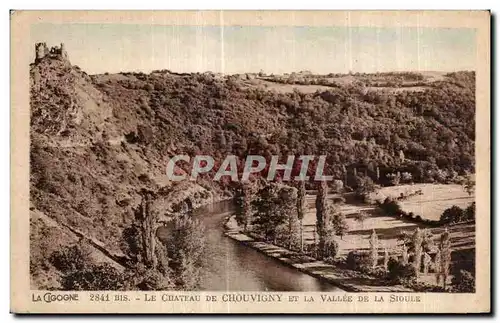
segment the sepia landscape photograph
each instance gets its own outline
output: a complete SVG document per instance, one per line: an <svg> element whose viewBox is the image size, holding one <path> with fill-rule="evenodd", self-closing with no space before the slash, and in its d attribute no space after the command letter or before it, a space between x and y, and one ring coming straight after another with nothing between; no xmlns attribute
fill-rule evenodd
<svg viewBox="0 0 500 323"><path fill-rule="evenodd" d="M30 26L29 104L29 269L31 290L70 291L151 291L476 293L476 210L476 106L477 36L475 28L384 26L235 25L107 23L35 23Z"/></svg>

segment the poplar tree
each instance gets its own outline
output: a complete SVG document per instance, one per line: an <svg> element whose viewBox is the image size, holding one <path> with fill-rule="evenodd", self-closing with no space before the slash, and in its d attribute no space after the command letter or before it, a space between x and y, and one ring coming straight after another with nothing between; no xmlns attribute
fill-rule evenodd
<svg viewBox="0 0 500 323"><path fill-rule="evenodd" d="M442 234L440 240L441 262L441 274L443 278L443 288L446 288L447 281L448 275L449 277L449 272L451 261L451 244L449 232L446 229Z"/></svg>
<svg viewBox="0 0 500 323"><path fill-rule="evenodd" d="M403 244L402 249L402 263L403 265L407 265L408 263L409 257L408 253L408 249L406 245L407 244Z"/></svg>
<svg viewBox="0 0 500 323"><path fill-rule="evenodd" d="M305 183L304 181L300 181L298 186L297 199L297 217L299 221L300 239L300 252L303 253L304 249L304 244L303 223L303 219L305 215L307 210L306 197Z"/></svg>
<svg viewBox="0 0 500 323"><path fill-rule="evenodd" d="M156 244L155 228L156 224L156 219L151 209L153 198L153 192L143 189L141 192L142 198L139 213L140 211L141 233L142 237L143 255L144 262L147 267L156 267L157 261L155 250Z"/></svg>
<svg viewBox="0 0 500 323"><path fill-rule="evenodd" d="M412 239L413 244L414 248L414 257L413 266L415 273L416 277L418 277L420 273L421 262L422 254L422 246L423 238L421 230L418 227L414 232Z"/></svg>
<svg viewBox="0 0 500 323"><path fill-rule="evenodd" d="M367 213L363 211L361 211L356 214L354 220L361 224L361 228L363 229L364 227L364 222L368 217Z"/></svg>
<svg viewBox="0 0 500 323"><path fill-rule="evenodd" d="M252 218L252 202L254 199L254 193L252 184L249 182L242 184L239 190L236 195L235 199L236 205L236 219L239 225L243 225L244 232L248 232L248 226L251 222Z"/></svg>
<svg viewBox="0 0 500 323"><path fill-rule="evenodd" d="M339 235L343 240L343 236L348 232L349 228L346 218L344 213L340 212L335 206L331 205L328 205L330 212L329 210L332 225L336 235Z"/></svg>
<svg viewBox="0 0 500 323"><path fill-rule="evenodd" d="M429 270L429 267L431 263L431 258L429 254L428 253L424 253L423 270L424 274L428 274Z"/></svg>
<svg viewBox="0 0 500 323"><path fill-rule="evenodd" d="M327 185L325 181L321 181L318 186L318 190L316 198L316 223L317 231L319 238L319 242L318 246L320 258L323 258L323 253L325 245L329 231L328 225L330 221L328 220L329 215L327 201Z"/></svg>
<svg viewBox="0 0 500 323"><path fill-rule="evenodd" d="M387 248L384 248L384 271L388 272L388 268L389 256Z"/></svg>
<svg viewBox="0 0 500 323"><path fill-rule="evenodd" d="M372 265L372 268L375 268L377 266L378 258L378 238L374 228L370 237L370 248L371 252L370 253L370 257Z"/></svg>
<svg viewBox="0 0 500 323"><path fill-rule="evenodd" d="M434 261L434 268L436 276L436 284L440 285L441 269L441 252L438 248Z"/></svg>

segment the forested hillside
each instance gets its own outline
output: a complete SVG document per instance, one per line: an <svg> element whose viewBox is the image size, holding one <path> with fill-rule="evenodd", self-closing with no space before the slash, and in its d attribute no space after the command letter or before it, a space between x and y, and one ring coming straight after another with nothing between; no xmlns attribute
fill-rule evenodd
<svg viewBox="0 0 500 323"><path fill-rule="evenodd" d="M68 233L43 219L47 217L101 243L107 250L119 256L126 252L123 247L123 231L132 224L141 199L140 190L159 192L170 199L157 208L167 213L187 199L194 207L233 194L233 185L227 182L215 183L201 177L197 183L170 183L164 170L168 158L177 154L205 154L221 160L230 153L245 158L247 154L278 155L328 155L326 173L341 179L348 175L348 186L355 187L355 177L362 173L382 185L389 184L389 174L400 172L410 173L414 182L450 182L464 172L474 172L475 76L473 72L451 73L422 91L404 91L396 93L368 89L361 81L334 86L327 90L306 94L299 91L280 93L249 87L240 77L209 74L178 74L165 71L90 76L64 59L45 58L31 65L30 79L31 121L30 209L40 216L32 219L32 248L39 250L39 255L32 260L32 271L36 286L55 287L44 279L50 253L69 242ZM53 244L45 244L44 238L54 235Z"/></svg>
<svg viewBox="0 0 500 323"><path fill-rule="evenodd" d="M243 87L241 79L235 77L219 78L210 74L178 75L166 72L147 74L100 75L92 77L93 82L114 104L114 116L122 126L124 132L140 131L149 134L148 142L165 154L172 153L204 154L218 156L233 153L244 158L248 153L285 156L291 154L328 155L328 173L342 179L344 170L356 167L375 179L375 168L380 167L382 180L386 172L409 171L416 182L446 181L466 171L474 172L474 141L475 77L473 72L449 73L444 81L434 83L424 91L406 91L395 94L382 91L368 90L359 82L331 88L331 90L307 94L296 91L289 93L279 93Z"/></svg>

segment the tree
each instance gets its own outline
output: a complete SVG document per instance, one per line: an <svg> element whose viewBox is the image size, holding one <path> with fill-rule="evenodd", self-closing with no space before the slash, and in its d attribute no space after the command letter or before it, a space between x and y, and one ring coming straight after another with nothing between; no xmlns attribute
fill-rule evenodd
<svg viewBox="0 0 500 323"><path fill-rule="evenodd" d="M339 180L337 179L333 181L333 191L337 193L341 193L344 187L344 184L342 180Z"/></svg>
<svg viewBox="0 0 500 323"><path fill-rule="evenodd" d="M474 293L475 291L475 278L473 274L468 271L464 270L459 270L454 276L452 280L452 284L454 285L454 289L456 292L465 293Z"/></svg>
<svg viewBox="0 0 500 323"><path fill-rule="evenodd" d="M416 277L418 277L420 272L421 263L422 255L422 246L423 238L421 230L418 227L414 232L412 239L413 243L414 254L413 265Z"/></svg>
<svg viewBox="0 0 500 323"><path fill-rule="evenodd" d="M387 248L384 248L384 263L383 261L384 271L388 272L386 271L388 271L389 254Z"/></svg>
<svg viewBox="0 0 500 323"><path fill-rule="evenodd" d="M391 173L386 175L386 177L390 180L391 184L395 186L399 185L401 178L400 172L396 172L398 173Z"/></svg>
<svg viewBox="0 0 500 323"><path fill-rule="evenodd" d="M368 214L366 212L362 211L361 211L356 214L354 219L359 223L360 223L362 228L364 227L364 221L368 218Z"/></svg>
<svg viewBox="0 0 500 323"><path fill-rule="evenodd" d="M253 208L255 208L253 225L256 225L256 232L264 236L265 240L272 241L275 245L277 242L278 236L287 223L290 228L290 221L297 218L294 216L296 213L295 206L296 208L297 189L281 184L275 183L271 183L259 191L257 197L253 202ZM288 236L288 240L293 237Z"/></svg>
<svg viewBox="0 0 500 323"><path fill-rule="evenodd" d="M107 263L97 265L89 264L84 268L79 270L71 271L63 276L61 280L62 290L78 290L91 291L114 290L121 290L124 284L123 276L120 273L116 268Z"/></svg>
<svg viewBox="0 0 500 323"><path fill-rule="evenodd" d="M322 252L323 258L326 262L331 263L332 263L336 256L338 252L338 243L334 240L332 236L329 236L326 241L324 246L324 250Z"/></svg>
<svg viewBox="0 0 500 323"><path fill-rule="evenodd" d="M396 201L389 197L387 197L384 201L380 207L390 216L399 216L402 212L402 210L400 204Z"/></svg>
<svg viewBox="0 0 500 323"><path fill-rule="evenodd" d="M436 284L440 285L441 271L441 251L438 249L435 256L434 261L434 269L436 276Z"/></svg>
<svg viewBox="0 0 500 323"><path fill-rule="evenodd" d="M403 150L400 150L399 153L399 158L401 163L403 163L405 160L405 156Z"/></svg>
<svg viewBox="0 0 500 323"><path fill-rule="evenodd" d="M320 181L318 187L318 192L316 198L316 224L317 230L319 237L319 242L318 247L320 254L320 258L323 258L323 251L325 247L325 243L328 236L330 232L329 223L330 225L327 198L327 185L325 181Z"/></svg>
<svg viewBox="0 0 500 323"><path fill-rule="evenodd" d="M426 229L420 229L421 242L420 246L421 246L423 252L429 252L433 249L434 245L433 233ZM412 233L404 231L399 239L407 248L407 252L414 254L415 252L415 240L414 238L415 232Z"/></svg>
<svg viewBox="0 0 500 323"><path fill-rule="evenodd" d="M455 223L462 221L464 217L464 211L459 207L455 205L453 205L453 206L445 210L440 217L440 221L442 224L446 224Z"/></svg>
<svg viewBox="0 0 500 323"><path fill-rule="evenodd" d="M143 255L140 257L146 266L151 267L155 267L157 263L156 254L155 255L156 237L155 227L156 225L156 218L153 212L151 212L152 204L152 200L154 196L154 193L144 188L141 192L141 203L138 210L136 212L136 218L138 218L140 230L140 235L142 239L141 245Z"/></svg>
<svg viewBox="0 0 500 323"><path fill-rule="evenodd" d="M236 217L236 221L237 221L239 225L243 225L244 232L248 232L248 226L251 222L252 210L252 202L255 197L254 188L250 182L244 182L236 192L235 196L236 208L235 213Z"/></svg>
<svg viewBox="0 0 500 323"><path fill-rule="evenodd" d="M165 244L167 254L169 258L168 265L172 271L172 277L173 283L177 288L185 290L191 290L196 289L199 285L204 254L205 244L205 229L199 220L198 220L185 215L177 217L173 220L171 233Z"/></svg>
<svg viewBox="0 0 500 323"><path fill-rule="evenodd" d="M60 250L54 251L49 258L50 263L58 270L62 273L60 281L62 290L121 290L124 285L124 277L117 269L108 263L92 263L90 256L90 251L80 245L65 246Z"/></svg>
<svg viewBox="0 0 500 323"><path fill-rule="evenodd" d="M391 258L388 263L388 278L393 281L401 283L407 282L413 278L414 278L415 272L410 264L405 264L401 261L395 258Z"/></svg>
<svg viewBox="0 0 500 323"><path fill-rule="evenodd" d="M297 217L299 221L300 231L300 252L303 253L304 249L303 225L303 219L307 211L306 193L305 186L305 182L303 181L299 181L297 196Z"/></svg>
<svg viewBox="0 0 500 323"><path fill-rule="evenodd" d="M370 269L372 264L371 261L369 252L363 251L354 250L349 252L346 258L346 264L347 268L358 271L366 271Z"/></svg>
<svg viewBox="0 0 500 323"><path fill-rule="evenodd" d="M370 177L366 176L356 176L356 192L355 190L356 195L360 198L366 199L367 196L371 193L375 191L376 187L373 181Z"/></svg>
<svg viewBox="0 0 500 323"><path fill-rule="evenodd" d="M466 176L463 186L464 189L468 194L471 197L475 190L475 180L474 175L469 175L467 176Z"/></svg>
<svg viewBox="0 0 500 323"><path fill-rule="evenodd" d="M440 183L444 183L446 180L448 174L446 170L438 169L437 169L434 175L436 180Z"/></svg>
<svg viewBox="0 0 500 323"><path fill-rule="evenodd" d="M340 236L342 241L344 235L348 232L349 228L346 218L344 213L340 212L337 208L331 205L328 205L329 209L331 221L332 226L335 233L335 234Z"/></svg>
<svg viewBox="0 0 500 323"><path fill-rule="evenodd" d="M52 253L49 258L50 263L58 270L64 272L69 272L83 270L85 266L89 263L89 255L82 250L79 245L64 246L61 250L57 250Z"/></svg>
<svg viewBox="0 0 500 323"><path fill-rule="evenodd" d="M423 272L424 274L428 274L430 265L431 265L432 260L430 256L427 252L424 253L423 268Z"/></svg>
<svg viewBox="0 0 500 323"><path fill-rule="evenodd" d="M412 174L408 172L405 172L401 173L401 180L406 183L411 182L413 178Z"/></svg>
<svg viewBox="0 0 500 323"><path fill-rule="evenodd" d="M402 263L403 265L407 265L409 261L409 257L407 245L403 244L402 249Z"/></svg>
<svg viewBox="0 0 500 323"><path fill-rule="evenodd" d="M441 235L439 247L441 256L441 264L440 269L443 279L443 288L446 289L447 279L448 279L451 261L451 244L449 232L446 229Z"/></svg>
<svg viewBox="0 0 500 323"><path fill-rule="evenodd" d="M145 268L143 264L138 264L137 266L125 272L124 275L125 284L122 290L139 290L148 291L155 290L159 291L164 290L171 290L176 286L173 286L169 276L166 276L162 273L160 271L149 268Z"/></svg>
<svg viewBox="0 0 500 323"><path fill-rule="evenodd" d="M371 264L372 268L375 268L377 266L378 260L378 237L375 231L375 229L373 229L370 238L370 254Z"/></svg>
<svg viewBox="0 0 500 323"><path fill-rule="evenodd" d="M133 263L142 262L143 248L140 228L134 223L132 226L124 229L122 233L122 243L120 246L125 255L127 255Z"/></svg>
<svg viewBox="0 0 500 323"><path fill-rule="evenodd" d="M464 220L469 221L475 221L475 202L473 202L465 209L464 214Z"/></svg>
<svg viewBox="0 0 500 323"><path fill-rule="evenodd" d="M300 246L302 235L300 235L300 227L298 232L300 236L297 240L296 236L297 232L296 228L298 220L298 212L293 212L295 211L291 209L287 211L288 217L288 233L287 237L288 241L288 248L291 250L295 248L297 243L297 241ZM296 207L298 203L297 200L297 189L291 187L287 187L287 189L282 189L281 196L285 201L285 203L290 203L291 208Z"/></svg>

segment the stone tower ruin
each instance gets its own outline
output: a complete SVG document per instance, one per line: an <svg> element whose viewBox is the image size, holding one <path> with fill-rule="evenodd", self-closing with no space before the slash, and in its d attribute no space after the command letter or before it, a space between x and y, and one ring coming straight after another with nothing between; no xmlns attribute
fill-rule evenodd
<svg viewBox="0 0 500 323"><path fill-rule="evenodd" d="M57 46L52 47L51 46L50 51L45 42L41 42L43 43L36 43L35 46L35 63L36 63L40 62L43 58L48 57L54 59L69 60L68 55L65 49L64 43L61 43L59 47Z"/></svg>

